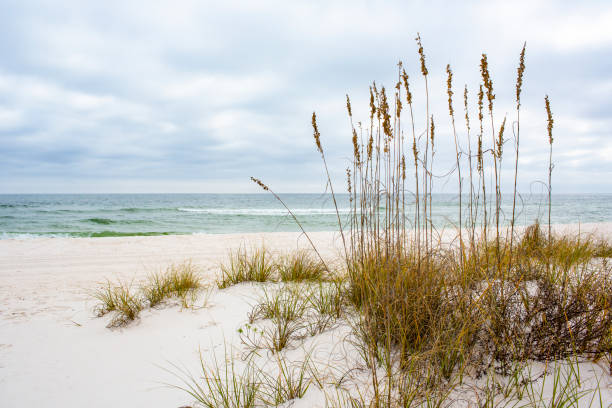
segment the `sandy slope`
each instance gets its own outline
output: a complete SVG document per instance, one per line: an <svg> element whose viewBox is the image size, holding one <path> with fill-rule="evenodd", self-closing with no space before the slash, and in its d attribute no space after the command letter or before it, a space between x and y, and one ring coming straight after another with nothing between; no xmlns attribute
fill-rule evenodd
<svg viewBox="0 0 612 408"><path fill-rule="evenodd" d="M247 285L213 294L208 307L193 311L174 307L145 311L137 323L123 330L110 330L105 327L107 319L94 318L92 311L95 302L87 294L106 278L137 279L171 264L191 259L211 281L230 248L265 245L276 251L287 251L308 246L306 239L295 233L271 233L266 234L198 235L145 237L99 238L60 238L0 241L0 406L5 408L30 406L51 407L177 407L190 401L183 392L160 386L160 382L177 382L158 366L169 367L169 361L194 367L198 361L198 348L223 347L224 338L230 342L239 326L245 322L250 303L254 302L254 295ZM334 233L315 233L310 236L328 257L335 254Z"/></svg>
<svg viewBox="0 0 612 408"><path fill-rule="evenodd" d="M177 384L177 380L163 369L174 363L192 370L197 369L199 348L203 355L223 355L225 344L238 344L237 329L246 323L248 312L256 297L254 285L244 284L221 291L213 290L206 308L181 310L178 305L144 311L138 321L126 328L113 330L106 328L108 318L94 318L92 311L95 302L87 295L103 279L119 277L138 280L149 272L189 259L198 265L211 282L228 250L242 245L257 246L263 244L277 252L309 246L306 239L295 233L268 233L260 234L201 235L145 237L8 240L0 241L0 406L6 408L23 407L177 407L191 403L187 394L162 385L166 382ZM326 257L333 257L340 249L338 238L334 233L312 233L311 237ZM295 406L315 406L323 402L322 396L309 389L308 398ZM611 237L612 224L582 225L582 231L596 230ZM323 350L334 350L334 332L316 339ZM608 375L603 380L604 397L612 399L612 383ZM323 359L355 357L354 352L344 349L345 356L332 356L324 351ZM585 371L604 372L595 366L588 366Z"/></svg>

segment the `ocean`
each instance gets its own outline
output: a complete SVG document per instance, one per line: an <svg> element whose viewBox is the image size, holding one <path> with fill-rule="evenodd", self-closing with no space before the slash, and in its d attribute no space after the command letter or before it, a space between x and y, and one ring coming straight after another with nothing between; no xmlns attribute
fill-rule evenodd
<svg viewBox="0 0 612 408"><path fill-rule="evenodd" d="M176 234L299 231L298 227L281 204L270 194L65 194L32 194L28 195L0 195L0 239L44 237L100 237L166 235ZM552 195L552 223L577 223L612 222L612 194L573 194L569 195ZM307 231L325 231L338 229L337 218L330 195L320 194L282 194L281 197L298 218ZM457 224L458 214L458 196L449 194L433 194L433 217L435 226L447 228ZM547 221L547 198L539 194L522 198L518 210L517 225L531 224L536 218ZM348 195L337 195L339 212L344 222L348 214L350 206ZM505 196L502 208L506 221L511 213L511 196Z"/></svg>

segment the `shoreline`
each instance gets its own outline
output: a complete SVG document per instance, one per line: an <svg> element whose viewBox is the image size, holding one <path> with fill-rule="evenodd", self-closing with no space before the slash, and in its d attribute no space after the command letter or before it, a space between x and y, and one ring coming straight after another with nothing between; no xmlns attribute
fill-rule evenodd
<svg viewBox="0 0 612 408"><path fill-rule="evenodd" d="M16 236L4 237L0 237L0 243L7 241L23 241L53 239L97 239L143 238L166 237L195 236L246 236L284 234L303 234L299 229L287 231L259 231L237 232L170 232L166 233L148 232L124 233L117 233L117 235L79 236L62 235L62 233L45 235L43 234L23 233ZM601 222L591 222L553 223L551 227L559 232L563 232L564 230L575 231L584 229L584 232L593 232L597 233L599 229L603 229L607 233L612 232L612 221L603 221ZM319 230L307 231L307 234L315 234L340 233L340 229L323 229ZM458 231L456 227L452 228L445 226L437 230L442 231ZM514 229L520 230L532 224L516 224ZM509 224L502 227L507 231L511 228ZM111 231L104 231L100 233L91 233L94 234L103 234L107 232L115 233ZM547 223L540 223L542 227L547 226ZM495 227L492 224L489 228Z"/></svg>

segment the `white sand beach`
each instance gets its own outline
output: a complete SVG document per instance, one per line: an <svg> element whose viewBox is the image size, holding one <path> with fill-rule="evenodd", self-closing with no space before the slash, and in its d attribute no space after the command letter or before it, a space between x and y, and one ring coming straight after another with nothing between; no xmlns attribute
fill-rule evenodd
<svg viewBox="0 0 612 408"><path fill-rule="evenodd" d="M194 369L199 362L198 348L223 347L225 339L230 343L239 326L244 324L249 307L255 300L254 292L246 284L211 295L208 307L197 310L182 310L179 306L146 310L138 321L125 328L111 330L105 327L108 319L95 317L92 309L96 302L89 294L105 279L138 279L175 263L191 260L212 283L222 261L231 249L236 249L242 245L258 247L264 245L275 251L288 251L309 246L307 240L298 233L268 233L264 234L197 235L103 238L46 238L26 240L0 240L0 407L44 406L49 407L176 407L190 403L189 396L180 391L164 386L164 382L177 383L176 379L161 369L170 367L169 361ZM329 256L334 255L334 233L313 233L310 238Z"/></svg>
<svg viewBox="0 0 612 408"><path fill-rule="evenodd" d="M181 384L167 369L173 369L173 364L197 372L200 351L204 357L212 350L219 355L229 346L241 347L236 331L247 322L247 314L257 298L253 284L241 284L224 290L212 289L204 307L183 310L179 304L144 310L136 321L123 328L107 329L108 317L96 318L92 310L96 302L89 294L106 278L138 281L149 273L186 260L191 260L212 284L222 262L230 251L243 245L257 247L263 245L276 252L308 247L308 241L298 233L263 233L255 234L196 235L106 238L48 238L0 241L0 406L6 408L29 407L172 407L191 406L192 397L165 384ZM583 363L582 378L599 381L604 401L612 402L612 380L604 364ZM340 249L337 233L321 232L310 235L325 257L334 258ZM293 406L324 406L324 396L312 386L305 398ZM320 335L317 341L329 362L337 333ZM603 236L612 237L612 223L583 225L579 228L586 233L596 231ZM577 230L578 226L556 226L557 229Z"/></svg>

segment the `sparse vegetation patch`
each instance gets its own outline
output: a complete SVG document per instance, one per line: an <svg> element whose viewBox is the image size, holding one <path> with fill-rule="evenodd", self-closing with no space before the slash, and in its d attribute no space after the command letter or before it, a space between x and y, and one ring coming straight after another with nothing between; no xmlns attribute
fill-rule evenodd
<svg viewBox="0 0 612 408"><path fill-rule="evenodd" d="M183 307L190 307L197 297L198 291L204 288L201 277L192 262L188 261L183 263L169 266L165 271L151 273L141 285L134 289L134 285L119 281L116 284L108 280L93 292L92 296L100 302L93 308L96 315L102 316L113 311L114 315L108 327L116 327L125 325L139 317L140 312L146 307L155 307L172 297L180 300Z"/></svg>

